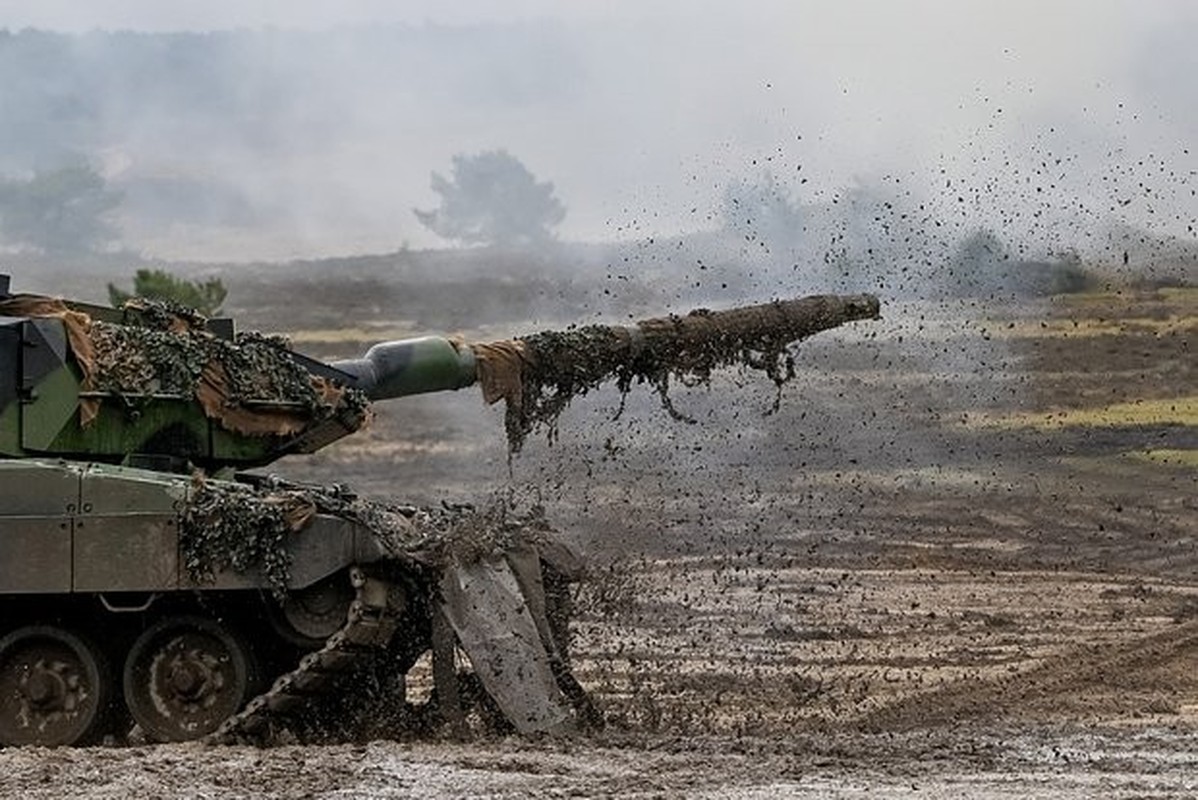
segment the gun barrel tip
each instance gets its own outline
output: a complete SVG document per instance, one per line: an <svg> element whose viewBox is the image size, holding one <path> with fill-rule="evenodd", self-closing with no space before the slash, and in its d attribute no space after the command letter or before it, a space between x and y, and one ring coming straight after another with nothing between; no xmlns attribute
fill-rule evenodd
<svg viewBox="0 0 1198 800"><path fill-rule="evenodd" d="M850 310L856 312L854 316L859 319L881 319L880 302L877 296L869 294L863 294L852 297L849 301L848 306Z"/></svg>

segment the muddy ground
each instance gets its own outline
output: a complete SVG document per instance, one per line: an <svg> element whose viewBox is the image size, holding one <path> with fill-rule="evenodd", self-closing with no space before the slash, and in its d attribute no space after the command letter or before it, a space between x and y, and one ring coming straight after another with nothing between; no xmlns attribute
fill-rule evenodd
<svg viewBox="0 0 1198 800"><path fill-rule="evenodd" d="M535 434L518 457L508 459L499 408L486 408L474 391L381 405L371 429L312 457L275 467L290 478L352 484L363 493L420 502L475 500L511 490L539 498L556 524L589 554L596 578L581 592L574 644L575 669L608 719L604 733L562 740L386 741L263 750L196 746L0 753L0 797L164 797L671 796L1167 797L1198 793L1198 362L1198 291L1112 293L1087 298L885 304L883 320L820 335L799 349L798 374L772 415L773 387L756 373L722 373L710 387L677 388L673 402L696 423L674 421L643 386L626 399L605 391L578 400L563 414L555 443ZM312 308L259 287L230 309L255 326L291 330L300 350L322 357L353 356L370 340L412 327L355 295ZM466 335L495 338L551 323L484 320ZM335 332L326 319L330 307L341 307L358 332Z"/></svg>

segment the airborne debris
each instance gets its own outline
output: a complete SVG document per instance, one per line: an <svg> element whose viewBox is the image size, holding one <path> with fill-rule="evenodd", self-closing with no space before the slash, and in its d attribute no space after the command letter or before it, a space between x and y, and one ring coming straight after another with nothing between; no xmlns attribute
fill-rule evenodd
<svg viewBox="0 0 1198 800"><path fill-rule="evenodd" d="M556 437L556 419L572 400L613 379L621 392L626 394L634 383L648 383L659 395L665 408L674 418L690 421L673 407L668 394L671 377L689 386L707 383L715 369L736 364L764 372L780 391L773 406L776 411L782 385L794 377L793 357L787 347L811 335L856 320L878 318L878 298L868 295L848 296L816 296L719 311L699 309L682 316L647 319L628 327L597 325L538 333L511 341L473 346L486 401L506 400L505 426L511 452L519 452L529 432L544 425L551 441Z"/></svg>

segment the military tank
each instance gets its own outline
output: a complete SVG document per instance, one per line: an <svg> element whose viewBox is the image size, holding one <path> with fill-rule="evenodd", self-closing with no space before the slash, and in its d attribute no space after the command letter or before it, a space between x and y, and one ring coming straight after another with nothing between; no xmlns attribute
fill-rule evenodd
<svg viewBox="0 0 1198 800"><path fill-rule="evenodd" d="M748 359L780 383L794 371L787 345L825 329L879 315L872 296L817 296L717 312L704 310L622 326L588 326L483 344L436 336L377 344L360 358L323 363L293 351L283 339L235 330L232 322L167 304L135 300L119 309L10 291L8 275L0 280L0 745L82 745L138 727L149 740L261 740L322 702L335 704L360 671L384 676L385 691L403 695L403 675L431 649L438 720L461 726L466 688L458 674L454 652L465 651L488 705L519 731L558 731L594 721L597 715L569 669L565 616L579 561L537 515L501 508L425 508L363 500L344 488L293 484L250 471L288 455L314 452L366 425L375 401L481 384L486 402L506 401L506 431L514 451L538 425L550 426L571 398L612 380L626 390L639 380L664 390L671 375L705 376L720 366Z"/></svg>

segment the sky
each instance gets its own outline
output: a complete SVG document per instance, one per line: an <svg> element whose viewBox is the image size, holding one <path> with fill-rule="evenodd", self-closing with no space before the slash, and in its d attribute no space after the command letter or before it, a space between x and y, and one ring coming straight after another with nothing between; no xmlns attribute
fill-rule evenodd
<svg viewBox="0 0 1198 800"><path fill-rule="evenodd" d="M1077 200L1163 231L1182 232L1194 216L1188 178L1195 166L1187 151L1198 130L1198 91L1185 85L1197 66L1184 32L1198 22L1198 11L1182 0L1132 2L935 0L831 2L622 2L523 0L500 2L309 2L153 2L149 0L42 0L38 4L0 2L0 27L82 32L94 30L183 31L293 29L317 31L466 27L494 31L494 42L451 71L465 75L418 74L381 96L335 76L303 102L328 102L346 122L322 147L263 160L259 176L226 156L113 142L105 156L110 169L148 172L193 169L234 181L253 203L290 203L295 225L254 246L267 255L312 254L438 242L412 219L410 208L435 205L429 173L447 170L453 154L502 147L521 158L538 177L551 180L570 211L560 230L564 238L598 240L693 230L711 224L728 182L770 170L803 202L826 202L845 187L891 179L969 218L966 224L1010 222L1010 206L1026 200L1021 184L1041 181L1038 164L1062 161L1049 189L1054 210ZM504 33L516 29L540 43L525 53L503 50ZM1146 183L1159 195L1155 207L1127 200ZM973 190L967 212L952 205L962 184ZM205 255L197 244L179 244L172 255ZM169 251L175 245L156 239L152 246ZM481 97L477 74L488 78Z"/></svg>

